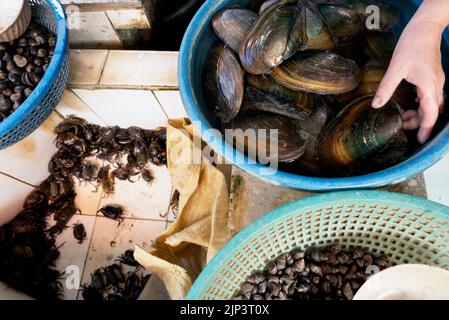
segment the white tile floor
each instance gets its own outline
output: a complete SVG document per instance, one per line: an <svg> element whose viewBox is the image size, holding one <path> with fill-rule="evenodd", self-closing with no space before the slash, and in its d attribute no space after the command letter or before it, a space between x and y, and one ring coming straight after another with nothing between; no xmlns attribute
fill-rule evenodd
<svg viewBox="0 0 449 320"><path fill-rule="evenodd" d="M104 86L113 87L167 88L178 88L177 71L177 66L178 52L169 52L115 51L110 51L108 59L106 63L99 83Z"/></svg>
<svg viewBox="0 0 449 320"><path fill-rule="evenodd" d="M65 117L67 117L74 113L78 116L82 118L91 123L92 123L104 126L106 124L100 117L100 116L95 113L95 111L89 108L72 90L65 90L61 101L56 109L58 113Z"/></svg>
<svg viewBox="0 0 449 320"><path fill-rule="evenodd" d="M124 217L151 220L166 221L167 213L169 209L171 188L172 190L171 180L168 171L166 167L157 167L153 165L150 167L155 179L153 183L149 184L142 179L131 183L128 181L116 181L115 189L115 193L109 197L101 200L100 207L113 204L127 204L124 208ZM130 202L130 195L133 196Z"/></svg>
<svg viewBox="0 0 449 320"><path fill-rule="evenodd" d="M48 161L55 151L53 128L66 116L74 114L101 125L118 125L124 127L135 125L150 129L166 125L168 118L186 117L178 91L160 91L156 88L170 88L176 86L176 53L162 58L157 55L121 52L106 53L102 50L94 52L72 52L72 69L77 71L70 76L76 88L66 90L56 112L46 121L44 125L27 138L15 145L0 152L0 224L4 223L18 213L27 194L48 175L47 168ZM70 265L78 266L83 283L89 280L91 272L97 268L108 264L119 254L137 244L149 249L152 242L175 218L169 207L172 189L168 172L165 167L153 167L156 180L150 185L140 180L134 183L118 182L116 194L108 198L102 198L102 192L91 185L77 184L77 206L82 210L82 215L76 215L70 223L81 222L86 226L87 238L81 245L73 238L73 229L67 229L57 241L62 244L58 268L63 270ZM425 177L429 199L449 205L449 155L426 172ZM120 225L97 214L99 207L111 203L124 205L126 220ZM165 70L166 74L152 73L136 76L135 70L141 70L139 61L130 61L124 66L118 67L114 61L133 58L145 59L145 64L160 65L156 70ZM125 89L104 89L108 85L122 88L155 86L150 91ZM78 290L66 290L66 299L76 299ZM79 63L87 56L97 63ZM103 64L105 68L98 68L96 64ZM94 91L91 86L99 86Z"/></svg>
<svg viewBox="0 0 449 320"><path fill-rule="evenodd" d="M99 90L73 89L74 93L86 104L104 121L109 125L117 125L126 128L132 126L136 126L147 129L153 129L167 124L167 118L160 105L153 94L149 91L141 90L113 90L109 89Z"/></svg>
<svg viewBox="0 0 449 320"><path fill-rule="evenodd" d="M63 244L60 249L61 255L57 266L62 272L69 266L77 266L82 279L78 285L89 281L91 272L97 268L109 264L120 254L136 245L150 249L153 240L164 231L169 222L168 217L174 218L168 214L172 188L170 177L167 168L151 165L151 169L155 178L154 182L150 184L138 179L134 183L117 181L115 194L107 198L94 185L76 182L77 195L76 203L83 214L74 216L70 222L70 226L79 221L84 224L88 237L81 245L74 239L72 227L67 229L58 238L58 244ZM66 116L73 114L102 125L118 125L124 127L135 125L150 129L167 125L168 113L175 114L169 110L164 110L152 92L140 90L85 90L79 89L74 92L67 90L57 110L44 125L27 138L10 148L0 151L0 213L0 225L14 217L21 209L24 199L33 188L48 176L47 163L56 150L53 144L54 139L53 128ZM120 225L115 221L109 220L97 213L98 209L108 204L119 204L124 206L126 219ZM65 299L77 299L78 289L68 290L65 285Z"/></svg>
<svg viewBox="0 0 449 320"><path fill-rule="evenodd" d="M169 118L172 119L188 117L183 105L179 91L154 91L155 96L166 111Z"/></svg>
<svg viewBox="0 0 449 320"><path fill-rule="evenodd" d="M0 226L7 222L11 220L22 208L23 201L26 197L33 189L33 187L3 174L0 174L0 184L1 188L0 197L0 212L2 213L0 216Z"/></svg>
<svg viewBox="0 0 449 320"><path fill-rule="evenodd" d="M133 249L136 244L145 249L150 250L152 243L156 238L160 234L166 229L166 221L141 220L133 219L125 219L120 225L115 221L102 217L97 217L92 240L88 252L81 283L85 283L90 281L90 276L94 271L100 267L112 264L116 258L128 249Z"/></svg>
<svg viewBox="0 0 449 320"><path fill-rule="evenodd" d="M75 215L68 224L69 228L65 229L61 235L57 237L57 245L62 247L60 249L61 256L57 261L56 268L61 271L67 271L66 276L63 276L64 281L68 280L67 276L72 274L68 268L72 268L75 266L79 271L79 275L78 279L80 279L84 272L85 263L93 235L94 227L96 224L96 216L79 215ZM87 236L85 240L81 244L74 238L72 226L76 223L82 223L85 228ZM76 300L79 291L78 287L83 284L80 280L80 283L76 283L76 287L63 285L64 291L64 298L68 300Z"/></svg>
<svg viewBox="0 0 449 320"><path fill-rule="evenodd" d="M48 175L47 169L50 158L56 152L56 148L53 143L54 137L53 130L62 119L57 113L53 113L42 126L25 139L19 143L0 151L0 171L14 177L33 185L37 185L45 179Z"/></svg>

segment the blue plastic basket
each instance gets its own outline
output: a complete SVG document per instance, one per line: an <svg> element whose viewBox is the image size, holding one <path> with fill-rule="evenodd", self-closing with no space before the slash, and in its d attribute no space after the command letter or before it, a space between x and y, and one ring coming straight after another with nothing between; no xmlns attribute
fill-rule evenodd
<svg viewBox="0 0 449 320"><path fill-rule="evenodd" d="M346 249L353 247L362 247L371 252L386 255L392 265L412 263L426 264L441 267L449 270L449 208L425 199L402 194L376 191L348 191L319 195L300 200L279 208L261 217L235 236L216 254L197 279L188 294L186 299L231 299L239 290L243 283L253 272L263 269L267 263L283 253L298 248L303 250L312 246L322 246L339 243Z"/></svg>
<svg viewBox="0 0 449 320"><path fill-rule="evenodd" d="M49 116L60 101L68 79L69 68L68 51L68 32L65 14L62 6L58 0L29 0L32 10L33 21L45 27L49 30L57 35L57 41L54 55L48 68L43 78L33 92L16 111L0 124L0 150L5 148L23 139L39 127Z"/></svg>
<svg viewBox="0 0 449 320"><path fill-rule="evenodd" d="M365 175L339 178L324 178L299 175L279 170L274 175L260 175L261 172L266 171L266 167L259 163L255 163L242 153L226 145L225 139L212 134L210 130L215 128L213 114L204 101L202 71L210 48L217 40L210 26L211 17L219 10L224 7L237 4L247 7L251 0L208 0L197 13L187 29L180 50L178 66L178 74L180 91L184 106L189 117L202 135L203 139L219 154L227 161L256 176L273 184L290 188L314 191L330 191L354 189L374 188L399 183L424 171L445 156L449 151L449 125L436 134L432 139L408 159L390 168ZM400 23L393 31L397 34L401 32L423 0L387 0L393 3L401 10L402 16ZM449 30L445 30L443 41L443 62L447 74L449 71Z"/></svg>

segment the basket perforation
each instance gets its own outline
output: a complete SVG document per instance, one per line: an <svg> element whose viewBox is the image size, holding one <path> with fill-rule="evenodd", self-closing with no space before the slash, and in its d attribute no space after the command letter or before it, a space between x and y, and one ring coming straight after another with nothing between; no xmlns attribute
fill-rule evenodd
<svg viewBox="0 0 449 320"><path fill-rule="evenodd" d="M285 210L279 209L279 215L274 214L271 220L267 217L263 224L258 223L256 230L239 239L239 244L229 243L232 248L225 257L217 257L217 259L229 261L223 264L215 276L200 277L202 282L207 281L201 286L209 288L194 298L209 299L228 299L236 294L244 280L255 270L262 270L268 261L272 260L282 253L297 248L303 249L312 246L339 243L345 248L363 247L370 252L388 255L391 264L410 263L424 263L449 269L449 236L448 229L449 221L447 208L437 207L440 211L425 210L407 196L404 207L393 196L391 203L379 196L389 193L365 192L376 195L365 201L346 201L340 196L334 198L335 204L331 205L327 204L319 205L319 201L303 208L299 206Z"/></svg>

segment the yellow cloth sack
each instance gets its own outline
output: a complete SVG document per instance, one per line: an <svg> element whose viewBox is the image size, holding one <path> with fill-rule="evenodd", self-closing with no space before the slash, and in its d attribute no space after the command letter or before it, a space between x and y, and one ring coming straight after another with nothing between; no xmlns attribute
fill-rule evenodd
<svg viewBox="0 0 449 320"><path fill-rule="evenodd" d="M171 299L183 299L194 281L205 265L232 236L232 232L228 229L229 193L225 177L222 172L205 158L201 156L201 151L204 146L189 120L185 119L170 120L167 130L167 163L173 186L180 193L179 202L179 212L176 220L163 234L158 237L153 245L155 251L147 252L137 246L134 255L138 262L156 276L164 283L168 294Z"/></svg>

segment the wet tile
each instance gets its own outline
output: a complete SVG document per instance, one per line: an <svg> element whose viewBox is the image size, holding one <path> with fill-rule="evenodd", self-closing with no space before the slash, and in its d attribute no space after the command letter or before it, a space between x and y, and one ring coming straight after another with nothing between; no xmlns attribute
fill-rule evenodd
<svg viewBox="0 0 449 320"><path fill-rule="evenodd" d="M167 123L167 118L153 94L150 92L142 90L112 90L108 89L102 90L96 90L74 89L75 94L97 114L103 121L109 125L117 125L125 128L131 126L138 126L147 129L153 129L159 126L165 126Z"/></svg>
<svg viewBox="0 0 449 320"><path fill-rule="evenodd" d="M426 171L425 171L424 175L426 183L428 198L429 199L449 206L449 190L448 186L449 176L449 154L432 167Z"/></svg>
<svg viewBox="0 0 449 320"><path fill-rule="evenodd" d="M81 282L81 278L83 274L85 262L86 260L95 224L96 217L92 216L75 215L68 224L69 228L65 229L62 234L56 238L58 246L61 245L60 251L61 255L56 264L56 268L62 272L66 272L66 274L62 281L64 292L64 300L76 300ZM77 222L82 223L85 228L87 236L85 240L81 244L74 238L72 226Z"/></svg>
<svg viewBox="0 0 449 320"><path fill-rule="evenodd" d="M122 49L123 47L122 43L104 11L93 11L89 12L79 12L79 24L70 30L70 41L69 43L71 48L82 49L88 48L103 49Z"/></svg>
<svg viewBox="0 0 449 320"><path fill-rule="evenodd" d="M56 113L54 113L44 122L45 123L29 136L18 143L12 146L0 151L0 171L33 185L37 185L48 177L48 170L47 172L48 163L52 156L57 150L54 143L55 136L53 132L58 123L62 122L62 118Z"/></svg>
<svg viewBox="0 0 449 320"><path fill-rule="evenodd" d="M178 88L177 69L178 52L142 51L111 51L105 65L100 82L102 86L133 87L152 88Z"/></svg>
<svg viewBox="0 0 449 320"><path fill-rule="evenodd" d="M121 205L124 209L124 216L132 218L158 220L165 221L170 201L170 195L172 187L168 169L164 166L158 167L151 164L150 168L155 178L152 184L149 184L142 179L136 178L134 184L127 181L121 181L116 179L115 193L107 198L103 199L100 204L100 208L110 204Z"/></svg>
<svg viewBox="0 0 449 320"><path fill-rule="evenodd" d="M70 50L70 65L72 66L70 70L69 81L68 79L69 86L94 85L98 84L102 73L103 67L105 64L108 53L108 50Z"/></svg>
<svg viewBox="0 0 449 320"><path fill-rule="evenodd" d="M117 256L121 255L125 251L129 249L133 249L136 244L147 250L151 249L152 242L164 231L166 222L164 221L153 221L126 219L118 226L118 222L102 217L97 217L92 239L87 258L82 279L82 283L90 282L90 274L100 267L108 266L113 263Z"/></svg>
<svg viewBox="0 0 449 320"><path fill-rule="evenodd" d="M65 90L60 103L55 110L63 116L67 117L71 115L75 115L84 119L91 123L92 123L104 126L105 124L97 114L91 109L78 97L76 95L73 91L69 90Z"/></svg>
<svg viewBox="0 0 449 320"><path fill-rule="evenodd" d="M179 91L153 91L168 117L172 119L188 117L183 105Z"/></svg>
<svg viewBox="0 0 449 320"><path fill-rule="evenodd" d="M33 187L4 175L0 173L0 226L7 222L11 220L21 211L23 203L28 194L33 190Z"/></svg>

